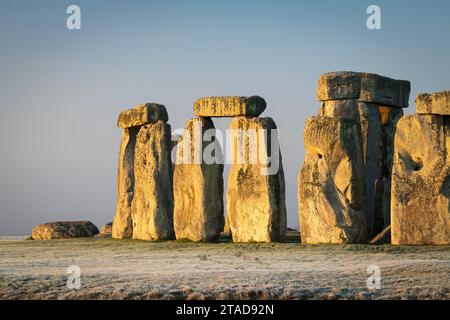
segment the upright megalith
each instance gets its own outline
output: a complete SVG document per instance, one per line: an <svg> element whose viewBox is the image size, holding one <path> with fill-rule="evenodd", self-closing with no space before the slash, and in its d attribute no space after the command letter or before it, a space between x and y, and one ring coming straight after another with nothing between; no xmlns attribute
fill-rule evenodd
<svg viewBox="0 0 450 320"><path fill-rule="evenodd" d="M118 239L131 238L133 233L132 224L131 205L134 194L134 162L136 139L139 127L123 128L122 130L122 134L118 165L117 192L117 201L116 212L114 218L112 230L112 237Z"/></svg>
<svg viewBox="0 0 450 320"><path fill-rule="evenodd" d="M390 192L392 165L393 143L396 124L403 114L402 108L407 108L411 84L407 81L392 79L374 74L350 72L333 72L322 75L319 80L317 96L318 100L322 101L319 116L353 119L358 123L362 145L364 162L365 202L364 212L366 217L369 233L377 234L390 224Z"/></svg>
<svg viewBox="0 0 450 320"><path fill-rule="evenodd" d="M172 177L171 146L171 130L170 125L161 120L157 122L144 125L138 132L135 150L135 168L134 172L135 178L135 188L132 206L133 239L144 240L166 240L174 238L173 221L173 200Z"/></svg>
<svg viewBox="0 0 450 320"><path fill-rule="evenodd" d="M392 221L392 243L398 245L450 245L450 104L450 91L430 94L419 95L416 101L416 111L420 114L405 116L398 123L395 138L395 148L393 164L391 205Z"/></svg>
<svg viewBox="0 0 450 320"><path fill-rule="evenodd" d="M170 137L171 135L167 112L163 105L152 103L146 103L120 113L117 124L122 130L122 140L119 154L118 173L118 193L117 206L112 229L112 237L118 239L128 238L141 239L151 239L170 238L173 234L172 216L173 212L172 176L170 151L171 145Z"/></svg>
<svg viewBox="0 0 450 320"><path fill-rule="evenodd" d="M301 239L303 243L317 244L322 243L358 243L366 240L367 230L363 209L364 205L364 164L359 123L352 119L325 117L312 117L307 120L304 132L304 140L306 151L306 156L299 175L298 184L298 196L299 216Z"/></svg>
<svg viewBox="0 0 450 320"><path fill-rule="evenodd" d="M223 183L223 158L220 144L215 138L215 128L211 118L195 118L188 121L184 132L178 140L176 162L173 179L174 191L174 231L177 239L188 239L194 241L217 241L224 226Z"/></svg>
<svg viewBox="0 0 450 320"><path fill-rule="evenodd" d="M242 117L234 117L230 125L231 166L228 177L228 187L226 196L227 202L227 216L232 236L234 242L266 242L281 241L286 231L285 183L278 138L277 128L272 118Z"/></svg>

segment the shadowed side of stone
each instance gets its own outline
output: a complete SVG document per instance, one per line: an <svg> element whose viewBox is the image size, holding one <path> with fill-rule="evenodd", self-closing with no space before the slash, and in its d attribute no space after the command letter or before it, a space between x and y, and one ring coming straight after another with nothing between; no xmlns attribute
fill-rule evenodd
<svg viewBox="0 0 450 320"><path fill-rule="evenodd" d="M270 118L237 117L232 120L230 127L232 134L231 140L232 162L228 177L227 202L227 217L232 236L234 242L266 242L281 241L286 231L285 182L281 156L275 122ZM252 158L251 154L259 155L258 159ZM267 161L270 157L271 162Z"/></svg>
<svg viewBox="0 0 450 320"><path fill-rule="evenodd" d="M197 117L227 117L246 116L257 117L266 109L266 102L262 97L256 96L247 97L233 96L227 97L204 97L197 100L194 104L194 112Z"/></svg>
<svg viewBox="0 0 450 320"><path fill-rule="evenodd" d="M188 239L194 241L217 241L224 226L223 183L223 159L222 152L219 142L214 139L215 133L214 125L210 118L194 118L187 122L185 131L178 142L177 157L174 173L174 228L177 239Z"/></svg>
<svg viewBox="0 0 450 320"><path fill-rule="evenodd" d="M380 233L370 241L371 244L376 245L390 244L391 242L391 226L388 226Z"/></svg>
<svg viewBox="0 0 450 320"><path fill-rule="evenodd" d="M364 203L364 166L362 150L362 143L360 139L360 129L357 122L351 119L324 117L312 117L307 120L304 133L304 140L306 151L306 156L298 178L298 198L300 229L302 243L316 244L323 243L352 243L365 242L367 235L367 228L363 211Z"/></svg>
<svg viewBox="0 0 450 320"><path fill-rule="evenodd" d="M62 239L82 237L91 237L99 233L98 229L92 222L86 221L70 221L66 222L56 222L41 224L36 226L32 229L32 233L31 237L35 240L43 240Z"/></svg>

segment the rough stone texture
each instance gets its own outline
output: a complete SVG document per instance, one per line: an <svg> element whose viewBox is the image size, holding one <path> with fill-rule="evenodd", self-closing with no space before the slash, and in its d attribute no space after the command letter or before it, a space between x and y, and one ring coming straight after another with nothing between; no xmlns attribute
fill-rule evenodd
<svg viewBox="0 0 450 320"><path fill-rule="evenodd" d="M225 222L223 230L224 234L225 233L231 234L231 230L230 229L228 216L225 217Z"/></svg>
<svg viewBox="0 0 450 320"><path fill-rule="evenodd" d="M376 245L390 244L391 242L391 226L388 226L380 233L370 241L371 244Z"/></svg>
<svg viewBox="0 0 450 320"><path fill-rule="evenodd" d="M44 240L61 239L81 237L91 237L99 233L99 231L96 226L92 223L88 221L70 221L68 222L56 222L41 224L36 226L32 229L32 233L31 237L35 240Z"/></svg>
<svg viewBox="0 0 450 320"><path fill-rule="evenodd" d="M172 178L171 147L171 126L161 120L156 123L144 125L140 130L137 136L135 151L134 165L135 187L134 196L132 202L133 239L146 240L162 240L174 238L173 223L173 201Z"/></svg>
<svg viewBox="0 0 450 320"><path fill-rule="evenodd" d="M122 129L122 136L120 149L119 153L117 187L117 205L113 223L112 234L112 238L118 239L131 238L133 231L132 221L131 206L134 194L134 163L136 139L139 128L137 127L133 127L128 129Z"/></svg>
<svg viewBox="0 0 450 320"><path fill-rule="evenodd" d="M110 235L112 234L112 230L113 222L110 222L102 226L101 231L100 229L100 234L103 235Z"/></svg>
<svg viewBox="0 0 450 320"><path fill-rule="evenodd" d="M223 157L219 141L209 139L203 135L208 130L215 131L213 123L210 118L196 118L188 121L185 130L178 143L177 154L177 161L174 172L174 226L176 239L188 239L194 241L217 241L224 226L223 185ZM219 160L214 162L202 158L205 153Z"/></svg>
<svg viewBox="0 0 450 320"><path fill-rule="evenodd" d="M269 118L235 117L229 126L235 133L240 130L244 135L231 136L232 164L228 175L227 204L227 215L232 236L234 242L264 242L281 241L286 231L285 183L281 155L276 159L272 159L272 163L267 164L265 156L272 156L273 145L278 145L278 135L270 131L277 128L274 121ZM264 157L258 157L258 161L251 161L251 149L256 147L255 152ZM278 159L278 169L268 174L271 166L275 167ZM257 140L252 143L251 132L257 133L253 135ZM244 159L239 160L239 153L245 156ZM267 132L267 140L264 139L264 132Z"/></svg>
<svg viewBox="0 0 450 320"><path fill-rule="evenodd" d="M194 104L194 112L196 116L203 117L227 117L244 116L257 117L266 109L266 102L262 97L256 96L247 97L231 96L229 97L204 97L197 100Z"/></svg>
<svg viewBox="0 0 450 320"><path fill-rule="evenodd" d="M332 100L323 102L319 112L319 116L353 119L357 122L360 129L364 161L364 174L366 198L364 210L369 233L373 233L377 234L390 224L390 181L392 165L393 143L396 124L403 114L402 108L381 106L377 104L362 102L355 99L349 99L347 100Z"/></svg>
<svg viewBox="0 0 450 320"><path fill-rule="evenodd" d="M313 117L308 119L305 126L304 137L306 156L299 175L298 184L298 199L300 228L302 243L316 244L321 243L350 243L365 242L367 229L363 211L364 201L364 167L360 129L357 122L351 119L324 117Z"/></svg>
<svg viewBox="0 0 450 320"><path fill-rule="evenodd" d="M416 112L419 114L431 114L446 115L450 115L450 91L441 91L443 92L438 92L430 94L420 94L416 99Z"/></svg>
<svg viewBox="0 0 450 320"><path fill-rule="evenodd" d="M410 81L396 80L374 74L354 72L330 72L322 75L319 80L317 96L318 100L324 101L331 100L354 99L364 102L380 104L380 105L400 107L404 108L408 107L408 103L410 91Z"/></svg>
<svg viewBox="0 0 450 320"><path fill-rule="evenodd" d="M164 105L153 103L146 103L137 106L132 109L127 110L123 111L119 114L118 122L117 123L118 127L123 129L138 126L140 126L151 123L155 123L159 121L168 122L168 114L166 109Z"/></svg>
<svg viewBox="0 0 450 320"><path fill-rule="evenodd" d="M395 140L395 147L392 182L391 216L392 236L392 243L398 245L437 245L450 244L450 159L448 153L450 149L450 118L438 115L413 115L404 117L398 122Z"/></svg>

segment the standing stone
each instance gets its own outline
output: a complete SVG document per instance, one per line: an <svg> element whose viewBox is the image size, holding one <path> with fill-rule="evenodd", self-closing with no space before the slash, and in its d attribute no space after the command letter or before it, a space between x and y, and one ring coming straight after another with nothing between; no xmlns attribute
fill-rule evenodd
<svg viewBox="0 0 450 320"><path fill-rule="evenodd" d="M391 208L392 244L399 245L450 245L450 158L448 153L450 149L450 121L449 117L438 115L424 115L405 116L398 122L395 138L395 147L392 180L392 197Z"/></svg>
<svg viewBox="0 0 450 320"><path fill-rule="evenodd" d="M174 238L173 221L173 201L172 178L171 147L171 130L170 125L163 121L142 126L137 136L135 151L134 165L135 189L132 204L133 239L146 240L165 240Z"/></svg>
<svg viewBox="0 0 450 320"><path fill-rule="evenodd" d="M229 117L242 116L257 117L266 109L266 102L262 97L256 96L247 97L232 96L228 97L204 97L197 100L194 104L194 112L197 117Z"/></svg>
<svg viewBox="0 0 450 320"><path fill-rule="evenodd" d="M272 118L235 117L230 124L232 163L228 176L227 203L227 215L232 236L234 242L266 242L281 241L285 234L286 228L285 184L276 126Z"/></svg>
<svg viewBox="0 0 450 320"><path fill-rule="evenodd" d="M117 122L118 127L122 129L122 136L118 163L117 204L112 231L112 237L118 239L131 238L133 233L132 210L132 201L134 196L135 184L135 167L134 163L136 142L138 132L143 125L160 121L168 122L168 115L165 106L154 103L147 103L138 105L131 109L120 112Z"/></svg>
<svg viewBox="0 0 450 320"><path fill-rule="evenodd" d="M132 221L131 206L134 194L134 162L136 139L139 127L130 127L132 128L122 129L122 137L119 155L117 191L117 205L112 228L112 238L118 239L131 238L133 231Z"/></svg>
<svg viewBox="0 0 450 320"><path fill-rule="evenodd" d="M354 99L340 100L323 101L318 115L339 118L351 119L355 120L358 124L362 145L364 163L365 205L364 210L369 233L378 233L390 224L390 180L392 165L393 142L396 124L403 114L402 108L381 106L371 103L363 102Z"/></svg>
<svg viewBox="0 0 450 320"><path fill-rule="evenodd" d="M176 239L188 239L194 241L217 241L224 226L223 189L223 157L219 142L215 140L215 130L214 125L210 118L196 118L188 121L186 125L186 129L178 142L177 157L174 173L174 226Z"/></svg>
<svg viewBox="0 0 450 320"><path fill-rule="evenodd" d="M302 243L318 244L323 243L354 243L366 241L367 233L363 209L364 205L364 166L360 128L355 120L343 118L319 117L312 117L307 120L304 133L304 140L306 151L306 156L299 175L298 184L298 198L300 229Z"/></svg>
<svg viewBox="0 0 450 320"><path fill-rule="evenodd" d="M390 224L390 192L392 163L393 143L396 124L403 114L402 108L407 107L411 84L407 81L391 79L374 74L350 72L334 72L322 75L319 80L318 91L318 99L323 101L319 112L319 116L353 119L358 123L360 130L364 159L365 203L364 211L368 228L369 234L377 234Z"/></svg>

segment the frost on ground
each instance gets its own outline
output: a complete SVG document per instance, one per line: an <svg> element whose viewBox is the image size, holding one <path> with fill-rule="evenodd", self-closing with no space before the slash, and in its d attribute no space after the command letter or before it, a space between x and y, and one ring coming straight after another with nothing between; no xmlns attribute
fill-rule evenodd
<svg viewBox="0 0 450 320"><path fill-rule="evenodd" d="M315 246L296 243L256 244L235 244L228 241L212 244L173 241L169 242L155 242L93 238L66 240L40 241L25 240L21 237L15 240L0 238L0 299L450 299L450 247L404 247L357 245L327 245ZM377 265L381 270L381 290L371 290L367 289L367 267ZM81 270L81 288L77 290L67 288L67 267L77 264Z"/></svg>

